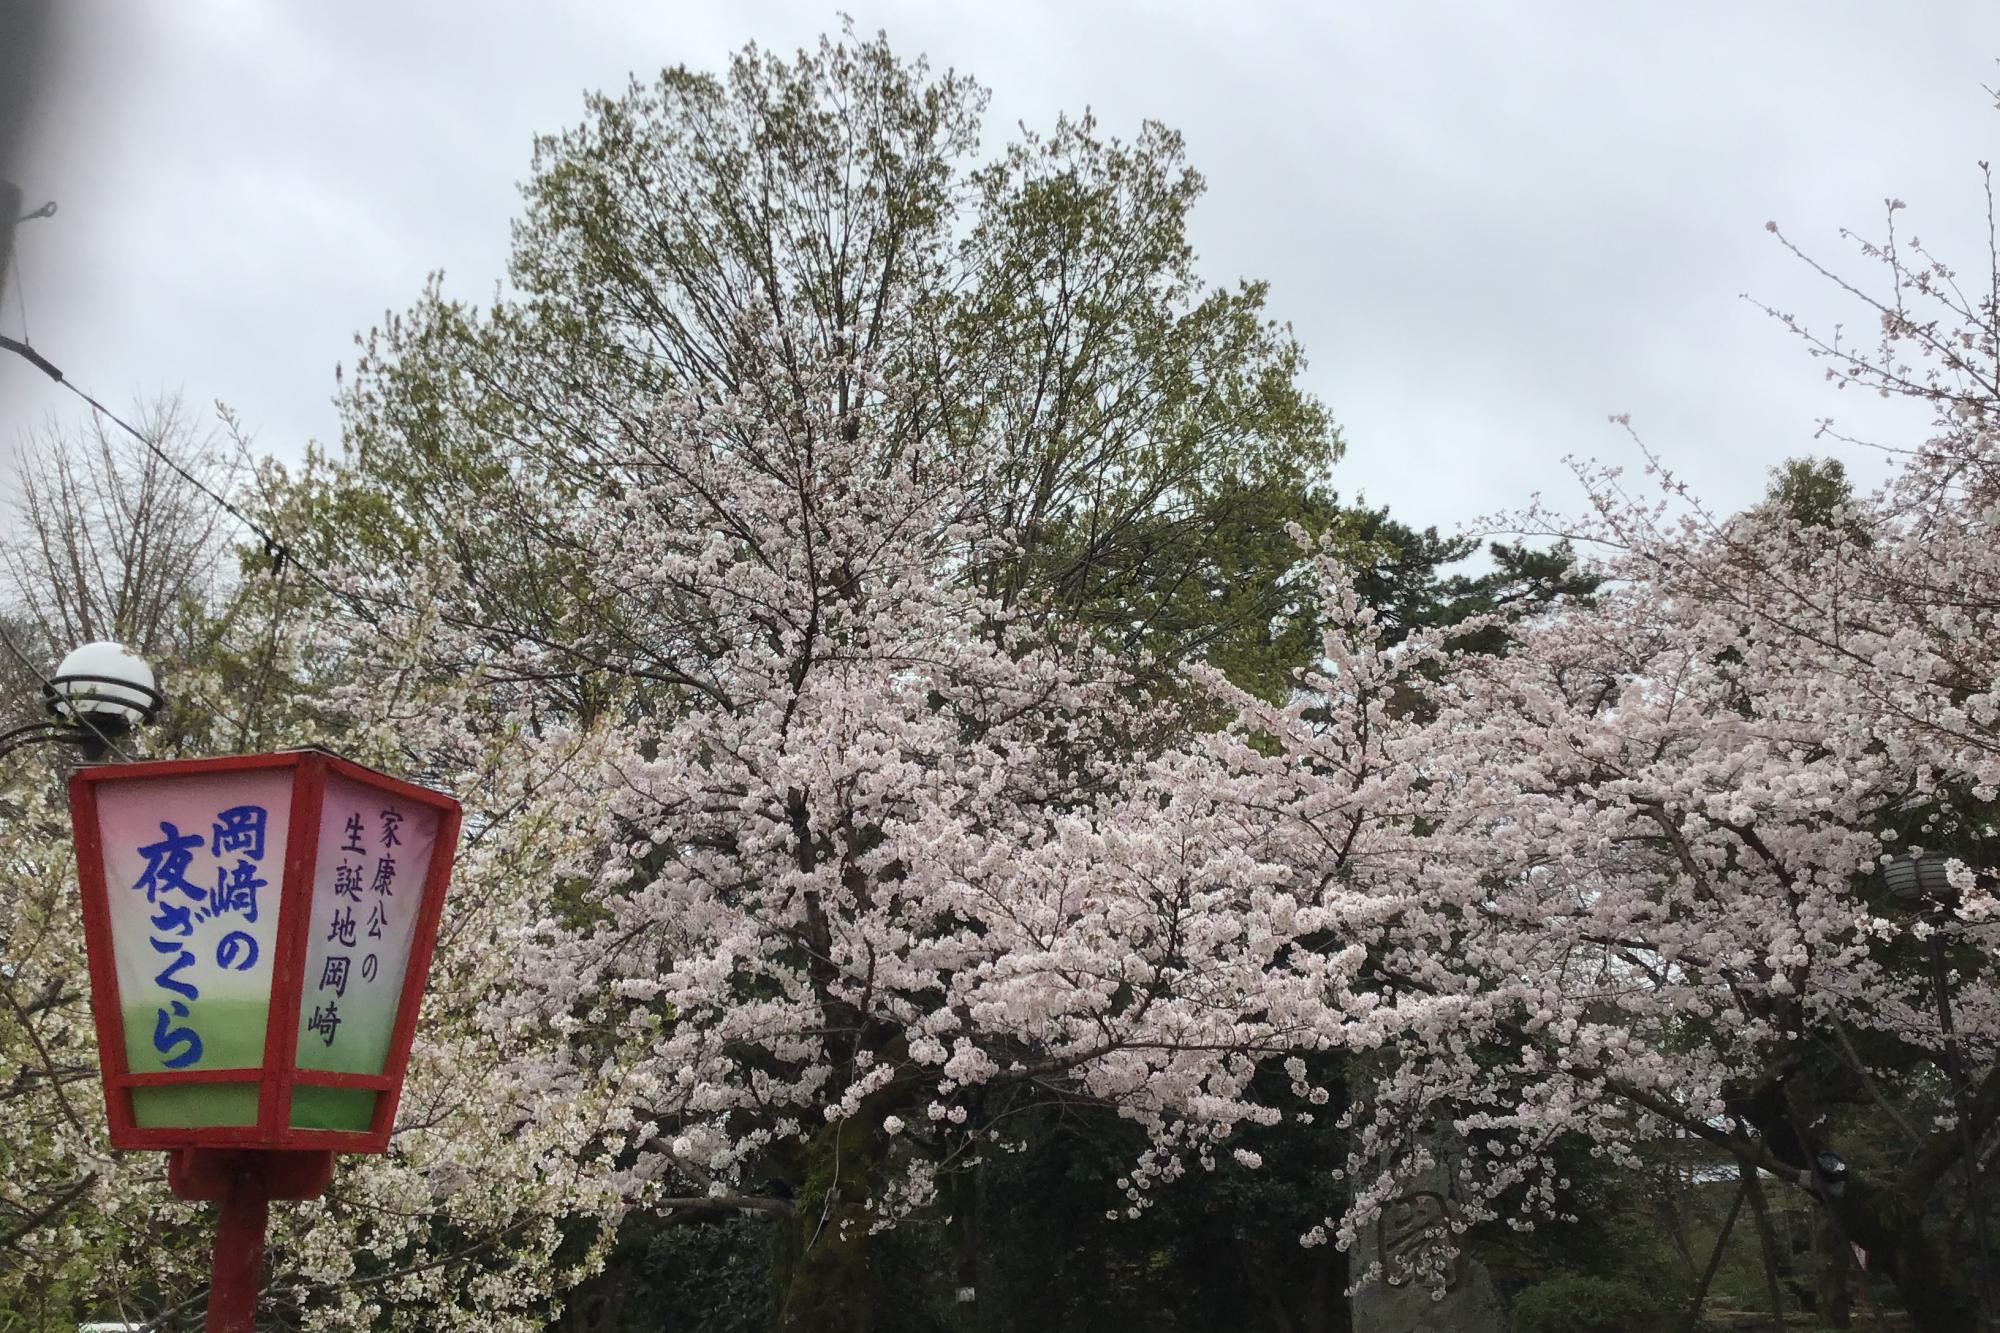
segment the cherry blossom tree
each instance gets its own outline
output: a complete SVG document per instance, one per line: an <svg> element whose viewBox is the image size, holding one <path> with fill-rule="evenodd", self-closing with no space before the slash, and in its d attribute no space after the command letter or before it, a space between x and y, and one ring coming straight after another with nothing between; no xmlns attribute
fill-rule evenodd
<svg viewBox="0 0 2000 1333"><path fill-rule="evenodd" d="M2000 1001L1990 960L2000 842L2000 448L1995 295L1963 304L1948 269L1880 245L1895 289L1876 303L1885 335L1877 356L1821 345L1842 375L1934 406L1934 432L1878 494L1809 511L1774 503L1725 520L1707 513L1662 468L1649 468L1658 495L1636 498L1614 470L1581 470L1593 516L1580 524L1537 510L1520 526L1592 544L1608 591L1516 626L1504 655L1476 657L1436 643L1432 678L1414 697L1395 698L1362 650L1329 641L1329 670L1304 681L1312 695L1285 709L1245 707L1245 727L1276 742L1238 756L1288 828L1296 883L1366 961L1358 972L1377 1007L1340 1040L1366 1057L1373 1085L1354 1109L1354 1203L1325 1233L1351 1245L1446 1124L1465 1145L1450 1169L1468 1221L1559 1216L1565 1206L1552 1148L1580 1137L1617 1162L1652 1137L1691 1137L1818 1200L1837 1229L1895 1282L1920 1328L1974 1327L1989 1255L1991 1151L2000 1114ZM1950 886L1915 904L1888 892L1884 864L1928 854ZM1869 1117L1896 1137L1894 1150L1867 1161L1836 1115ZM1373 691L1365 733L1353 729L1353 699ZM1938 317L1913 313L1922 298L1942 296ZM1329 564L1327 598L1350 597Z"/></svg>
<svg viewBox="0 0 2000 1333"><path fill-rule="evenodd" d="M614 1190L635 1209L762 1211L787 1222L793 1258L781 1321L788 1328L868 1328L877 1301L870 1235L933 1199L942 1172L1011 1149L1010 1114L1052 1096L1108 1102L1149 1129L1154 1147L1133 1164L1124 1207L1143 1207L1148 1185L1213 1156L1234 1126L1278 1115L1249 1094L1259 1061L1324 1043L1356 954L1292 946L1320 923L1286 891L1289 867L1263 858L1261 813L1210 755L1157 746L1176 728L1121 661L1026 600L1007 606L968 587L962 572L1010 538L982 519L975 492L946 452L892 439L882 426L902 405L888 382L840 410L831 374L803 385L791 367L724 401L670 400L633 448L644 481L592 535L598 567L616 571L630 604L663 609L651 628L671 690L623 726L598 782L603 846L575 864L575 895L522 934L529 984L503 997L489 1017L495 1031L554 1033L515 1067L520 1087L549 1108L604 1104L603 1141L618 1159Z"/></svg>

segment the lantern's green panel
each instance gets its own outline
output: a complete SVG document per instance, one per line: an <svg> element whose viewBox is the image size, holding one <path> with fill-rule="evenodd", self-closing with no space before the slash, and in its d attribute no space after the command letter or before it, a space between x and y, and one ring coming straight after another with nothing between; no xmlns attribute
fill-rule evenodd
<svg viewBox="0 0 2000 1333"><path fill-rule="evenodd" d="M189 1084L135 1088L131 1090L134 1123L141 1128L187 1128L250 1127L257 1123L259 1104L259 1084Z"/></svg>
<svg viewBox="0 0 2000 1333"><path fill-rule="evenodd" d="M366 1132L371 1126L377 1094L371 1090L293 1084L290 1123L293 1128ZM300 1065L334 1072L380 1075L387 1044L387 1032L358 1034L376 1039L313 1044L321 1049L308 1052L319 1057L311 1062L301 1058Z"/></svg>
<svg viewBox="0 0 2000 1333"><path fill-rule="evenodd" d="M258 1084L252 1082L241 1084L196 1084L134 1088L131 1093L135 1122L142 1127L231 1127L255 1125L258 1107ZM204 1044L200 1068L260 1070L263 1060L268 1005L262 1000L236 1001L203 997L193 1002L191 1019L200 1023ZM158 1010L147 1005L125 1005L123 1015L131 1073L162 1072L166 1067L151 1038Z"/></svg>
<svg viewBox="0 0 2000 1333"><path fill-rule="evenodd" d="M317 1129L366 1132L371 1128L378 1092L362 1089L293 1085L290 1127L297 1129Z"/></svg>
<svg viewBox="0 0 2000 1333"><path fill-rule="evenodd" d="M263 1065L268 1006L264 999L242 1000L204 998L194 1000L188 1022L199 1022L202 1039L201 1059L193 1066L199 1069L245 1069L258 1072ZM126 1029L128 1069L134 1073L160 1072L169 1068L151 1038L159 1017L156 1006L148 1004L126 1004L122 1010Z"/></svg>

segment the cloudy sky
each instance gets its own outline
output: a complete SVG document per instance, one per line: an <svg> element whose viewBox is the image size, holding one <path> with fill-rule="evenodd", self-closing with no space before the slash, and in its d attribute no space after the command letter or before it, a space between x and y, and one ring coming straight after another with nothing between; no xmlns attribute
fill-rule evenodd
<svg viewBox="0 0 2000 1333"><path fill-rule="evenodd" d="M1808 449L1821 416L1891 440L1921 421L1829 390L1798 345L1740 294L1810 317L1859 320L1853 307L1779 248L1766 220L1856 275L1838 228L1878 232L1886 195L1909 201L1903 224L1972 267L1985 261L1979 162L2000 148L2000 116L1982 85L2000 85L2000 6L1981 0L1904 7L1857 3L1099 3L1094 0L960 4L845 0L858 26L977 77L994 91L986 141L1088 106L1115 132L1155 118L1181 130L1210 190L1193 224L1205 272L1217 283L1262 276L1310 353L1309 385L1333 407L1351 444L1338 483L1421 523L1456 524L1544 493L1572 503L1565 454L1633 462L1634 446L1605 417L1617 411L1719 507L1754 499L1769 465ZM508 232L533 135L575 122L583 94L677 62L713 70L746 41L791 50L840 22L834 6L737 0L557 5L511 0L289 4L268 0L63 0L68 40L21 181L30 206L53 197L61 212L20 230L21 283L0 302L0 332L30 337L76 381L114 404L172 391L199 407L221 398L281 457L338 437L332 378L357 332L410 301L434 268L455 294L483 300L504 277ZM0 442L20 442L39 422L76 419L76 402L9 357L0 367ZM1880 456L1861 453L1850 465L1879 477Z"/></svg>

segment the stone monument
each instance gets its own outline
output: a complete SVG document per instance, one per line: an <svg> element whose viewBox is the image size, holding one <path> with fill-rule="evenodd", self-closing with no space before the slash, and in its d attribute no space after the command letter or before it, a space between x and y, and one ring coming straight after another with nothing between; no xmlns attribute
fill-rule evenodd
<svg viewBox="0 0 2000 1333"><path fill-rule="evenodd" d="M1457 1210L1451 1198L1448 1172L1439 1164L1404 1178L1402 1194L1391 1200L1358 1249L1356 1271L1366 1271L1379 1262L1380 1275L1364 1284L1353 1296L1352 1321L1353 1333L1508 1333L1506 1310L1487 1270L1469 1250L1467 1237L1451 1233Z"/></svg>

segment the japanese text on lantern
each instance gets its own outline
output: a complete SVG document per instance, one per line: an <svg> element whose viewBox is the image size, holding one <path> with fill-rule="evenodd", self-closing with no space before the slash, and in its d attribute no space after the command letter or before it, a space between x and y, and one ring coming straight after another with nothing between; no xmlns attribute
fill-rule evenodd
<svg viewBox="0 0 2000 1333"><path fill-rule="evenodd" d="M158 966L146 1004L156 1006L150 1042L163 1068L176 1071L201 1061L205 1048L200 1014L194 1007L213 977L256 969L262 952L257 935L247 928L259 923L260 892L269 886L263 873L269 812L260 804L240 804L217 810L206 829L187 828L170 819L157 820L158 838L134 849L144 864L131 889L145 898L149 945ZM207 862L198 882L194 875L197 857Z"/></svg>
<svg viewBox="0 0 2000 1333"><path fill-rule="evenodd" d="M327 915L313 927L323 933L318 951L312 1010L304 1030L319 1037L327 1048L333 1046L343 1019L340 1008L351 986L373 988L381 973L380 949L394 921L401 825L406 817L400 808L390 804L378 810L372 822L358 810L348 815L344 823Z"/></svg>
<svg viewBox="0 0 2000 1333"><path fill-rule="evenodd" d="M440 821L438 809L332 775L324 791L310 911L307 920L301 999L295 1032L296 1067L370 1076L381 1074L392 1047Z"/></svg>

